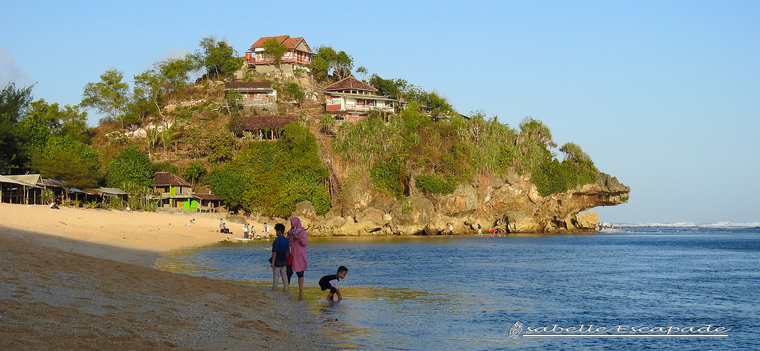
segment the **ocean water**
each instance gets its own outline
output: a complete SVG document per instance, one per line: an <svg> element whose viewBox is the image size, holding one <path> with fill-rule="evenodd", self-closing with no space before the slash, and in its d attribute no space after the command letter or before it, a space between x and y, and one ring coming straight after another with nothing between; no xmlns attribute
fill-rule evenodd
<svg viewBox="0 0 760 351"><path fill-rule="evenodd" d="M708 350L760 349L760 302L760 228L751 225L733 226L727 224L704 226L683 224L638 226L589 235L522 235L502 237L400 237L311 239L308 248L309 269L305 273L305 304L322 322L321 331L330 336L340 350L503 350L521 348L568 350L649 349ZM271 285L271 270L267 262L271 241L245 244L222 244L172 255L158 263L163 269L264 286ZM339 264L350 268L342 283L343 301L327 302L317 283L321 275L334 274ZM295 303L296 287L290 291Z"/></svg>

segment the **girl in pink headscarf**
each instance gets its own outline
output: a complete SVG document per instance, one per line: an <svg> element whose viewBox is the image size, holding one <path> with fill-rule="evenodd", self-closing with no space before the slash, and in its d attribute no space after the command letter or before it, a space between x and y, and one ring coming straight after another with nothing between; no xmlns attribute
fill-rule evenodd
<svg viewBox="0 0 760 351"><path fill-rule="evenodd" d="M308 244L308 235L305 229L302 227L300 219L297 217L290 218L291 228L288 232L288 238L290 246L290 253L293 257L292 266L292 271L295 272L298 278L299 294L299 300L303 300L303 279L304 272L307 268L308 264L307 262L306 247Z"/></svg>

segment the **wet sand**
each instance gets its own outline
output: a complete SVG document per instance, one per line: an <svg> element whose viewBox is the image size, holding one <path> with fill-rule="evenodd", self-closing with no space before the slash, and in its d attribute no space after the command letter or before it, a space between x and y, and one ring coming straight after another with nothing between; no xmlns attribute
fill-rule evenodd
<svg viewBox="0 0 760 351"><path fill-rule="evenodd" d="M160 271L151 267L161 253L180 248L214 243L227 238L216 231L218 219L198 218L191 227L186 226L192 216L136 212L107 211L64 208L54 211L44 206L0 204L0 348L4 350L156 350L171 349L224 350L263 349L280 350L303 349L327 349L327 340L316 332L317 319L305 311L306 305L279 291Z"/></svg>

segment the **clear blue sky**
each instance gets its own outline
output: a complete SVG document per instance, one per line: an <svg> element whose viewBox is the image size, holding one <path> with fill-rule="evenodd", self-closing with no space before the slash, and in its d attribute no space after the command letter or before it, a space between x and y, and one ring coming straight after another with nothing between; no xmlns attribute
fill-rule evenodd
<svg viewBox="0 0 760 351"><path fill-rule="evenodd" d="M5 1L0 4L0 86L12 80L21 85L35 84L34 98L62 104L79 104L84 84L97 81L105 70L116 67L130 77L150 68L154 62L195 51L201 38L212 35L228 41L241 55L260 36L288 35L305 37L310 46L329 45L352 55L356 64L385 78L400 78L443 95L462 113L480 110L515 128L526 115L548 124L558 145L573 141L587 152L600 170L615 176L632 189L629 205L595 209L603 221L629 223L676 222L710 223L723 222L760 222L760 64L760 1L473 1L385 2L147 1L113 2Z"/></svg>

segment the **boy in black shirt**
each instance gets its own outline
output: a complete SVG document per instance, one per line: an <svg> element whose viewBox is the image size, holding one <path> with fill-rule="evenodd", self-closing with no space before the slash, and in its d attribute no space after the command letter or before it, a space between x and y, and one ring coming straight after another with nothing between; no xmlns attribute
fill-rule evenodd
<svg viewBox="0 0 760 351"><path fill-rule="evenodd" d="M347 268L344 266L340 266L337 271L337 274L324 276L320 279L319 284L322 290L323 291L329 289L330 291L327 296L327 300L332 300L334 294L337 295L339 301L343 298L338 288L338 284L340 279L344 279L347 273Z"/></svg>

